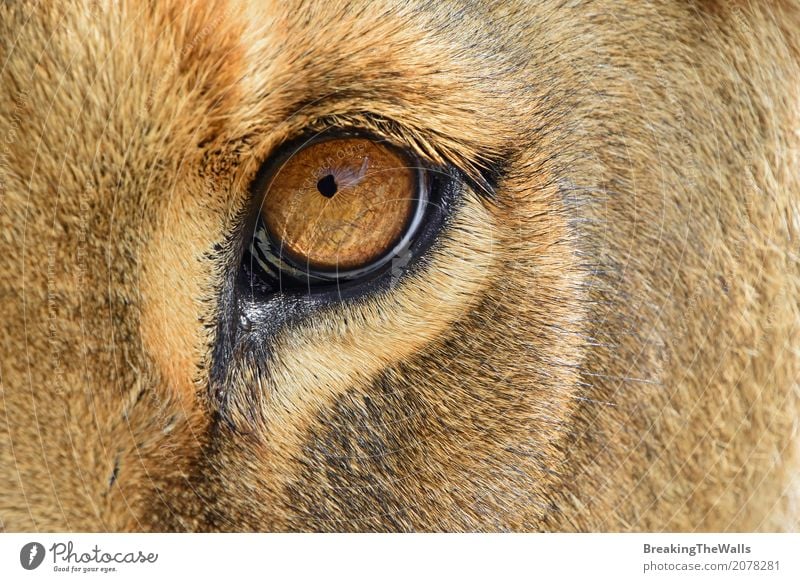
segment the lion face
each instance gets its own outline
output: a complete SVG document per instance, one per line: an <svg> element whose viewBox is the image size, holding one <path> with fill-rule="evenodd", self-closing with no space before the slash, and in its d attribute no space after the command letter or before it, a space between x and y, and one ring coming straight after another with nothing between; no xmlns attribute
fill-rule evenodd
<svg viewBox="0 0 800 582"><path fill-rule="evenodd" d="M111 7L78 1L51 8L5 4L0 10L3 66L0 132L3 141L0 258L3 326L0 517L7 530L735 530L796 528L795 496L798 354L797 255L798 49L796 9L781 5L609 2L484 4L227 2L149 4L133 1Z"/></svg>

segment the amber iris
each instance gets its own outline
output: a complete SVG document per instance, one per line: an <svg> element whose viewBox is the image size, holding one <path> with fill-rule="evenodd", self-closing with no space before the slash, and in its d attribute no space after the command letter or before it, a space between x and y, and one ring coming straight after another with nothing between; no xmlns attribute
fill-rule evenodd
<svg viewBox="0 0 800 582"><path fill-rule="evenodd" d="M408 227L417 206L418 173L403 155L390 146L364 138L340 138L314 143L298 151L283 164L269 182L261 211L267 231L282 255L299 265L321 271L345 271L363 268L386 256L402 238Z"/></svg>

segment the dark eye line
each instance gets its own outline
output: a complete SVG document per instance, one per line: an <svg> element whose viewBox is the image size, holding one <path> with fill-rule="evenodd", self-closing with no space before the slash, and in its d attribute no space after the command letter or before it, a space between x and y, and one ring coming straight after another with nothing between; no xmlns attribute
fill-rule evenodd
<svg viewBox="0 0 800 582"><path fill-rule="evenodd" d="M308 294L316 285L322 297L330 295L338 300L362 295L358 287L377 289L366 281L359 281L359 270L352 271L349 278L329 277L315 278L307 272L292 270L298 266L296 262L282 257L280 252L272 254L279 260L264 261L265 257L252 252L251 246L259 232L260 208L264 195L272 185L272 180L292 156L316 143L332 140L352 138L368 139L401 151L412 164L406 167L416 170L420 182L415 196L422 196L417 212L423 212L414 219L420 222L413 227L427 232L422 234L412 233L413 238L403 240L402 246L414 249L409 265L405 259L399 272L410 272L413 264L437 235L431 234L437 229L441 229L459 202L465 186L477 191L477 187L459 168L431 164L405 149L398 148L395 142L357 127L337 127L326 130L309 129L294 139L285 141L262 165L251 185L251 216L243 230L246 239L241 250L242 261L249 261L248 292L253 297L266 297L277 292L284 296L286 292ZM327 177L333 174L321 173L314 186L321 196L335 198L342 185ZM397 244L386 253L389 258L395 256L401 245ZM266 282L253 274L254 268L267 275ZM382 277L381 270L369 275L370 279ZM423 242L418 244L413 241L419 237ZM387 261L383 263L393 265L395 261ZM429 227L428 222L436 227Z"/></svg>
<svg viewBox="0 0 800 582"><path fill-rule="evenodd" d="M216 246L213 254L227 257L224 261L232 276L239 272L242 260L248 251L249 238L247 232L254 232L260 195L255 187L262 178L274 172L275 163L308 144L319 138L332 139L355 136L375 139L380 142L385 142L397 147L407 141L399 137L403 132L377 132L364 129L364 125L334 126L333 123L343 123L348 117L320 118L321 127L310 127L292 139L285 141L274 149L272 153L261 165L250 185L250 202L242 208L234 222L236 228L229 232L224 243ZM442 215L441 222L447 220L449 215L460 202L461 193L465 187L490 199L494 196L494 184L477 182L456 166L431 163L429 158L418 158L420 165L431 179L430 190L440 192L432 197L431 204L437 206L437 214ZM336 293L343 297L354 295L350 290L354 285L335 283ZM221 290L226 303L233 303L234 286ZM502 171L495 167L490 177L493 182ZM431 239L430 233L422 238Z"/></svg>

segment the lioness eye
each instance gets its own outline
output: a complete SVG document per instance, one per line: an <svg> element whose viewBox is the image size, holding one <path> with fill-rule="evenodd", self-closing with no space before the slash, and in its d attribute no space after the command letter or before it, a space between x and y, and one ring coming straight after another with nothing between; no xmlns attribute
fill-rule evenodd
<svg viewBox="0 0 800 582"><path fill-rule="evenodd" d="M376 273L407 249L424 218L428 184L426 173L413 156L385 142L361 137L344 137L318 140L287 152L272 164L270 171L256 184L256 194L261 200L250 249L250 256L266 277L276 279L283 285L299 282L310 285L357 279Z"/></svg>

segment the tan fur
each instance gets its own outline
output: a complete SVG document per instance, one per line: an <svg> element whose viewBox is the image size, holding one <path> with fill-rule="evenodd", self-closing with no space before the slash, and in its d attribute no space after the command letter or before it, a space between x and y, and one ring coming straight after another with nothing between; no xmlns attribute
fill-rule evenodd
<svg viewBox="0 0 800 582"><path fill-rule="evenodd" d="M4 319L0 365L0 519L5 530L796 530L800 525L799 388L800 9L796 2L590 1L573 3L261 2L129 2L114 3L4 3L0 9L0 311ZM220 301L236 260L231 238L245 211L256 171L279 145L308 129L351 126L383 136L436 164L449 163L475 179L496 171L495 196L471 190L421 268L395 286L354 303L332 305L269 338L264 362L247 353L229 354L223 379L211 373L226 314Z"/></svg>

